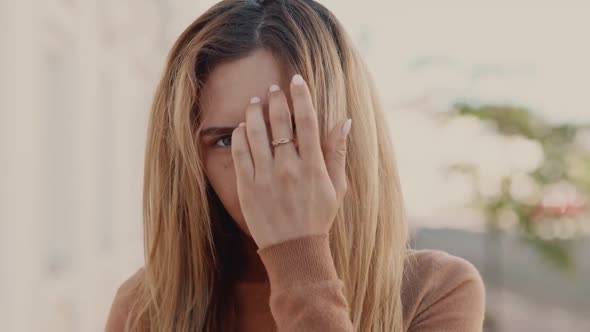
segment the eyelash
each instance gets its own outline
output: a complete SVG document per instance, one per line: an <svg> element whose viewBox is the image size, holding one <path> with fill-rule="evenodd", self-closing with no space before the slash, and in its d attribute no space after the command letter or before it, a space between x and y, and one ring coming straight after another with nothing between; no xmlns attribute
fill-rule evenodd
<svg viewBox="0 0 590 332"><path fill-rule="evenodd" d="M230 135L224 135L226 136L222 136L218 138L218 139L213 142L213 145L216 147L223 148L230 147L230 145L226 146L222 146L217 144L217 142L218 142L225 138L230 138L230 140L232 136Z"/></svg>

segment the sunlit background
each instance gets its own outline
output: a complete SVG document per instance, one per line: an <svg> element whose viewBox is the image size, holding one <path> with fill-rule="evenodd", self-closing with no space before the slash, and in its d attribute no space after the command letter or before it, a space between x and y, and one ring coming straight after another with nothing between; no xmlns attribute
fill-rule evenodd
<svg viewBox="0 0 590 332"><path fill-rule="evenodd" d="M394 138L414 247L442 249L471 261L481 272L487 287L486 331L590 331L590 240L590 2L569 0L551 1L364 0L360 1L320 0L339 17L363 54L375 78ZM142 264L141 198L145 136L151 96L172 43L183 29L216 1L192 0L78 0L0 1L0 110L0 331L102 331L117 286Z"/></svg>

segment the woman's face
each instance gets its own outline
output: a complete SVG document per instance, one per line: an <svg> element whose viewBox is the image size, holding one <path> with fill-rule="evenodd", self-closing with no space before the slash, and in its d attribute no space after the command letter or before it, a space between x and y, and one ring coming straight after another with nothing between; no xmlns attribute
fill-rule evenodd
<svg viewBox="0 0 590 332"><path fill-rule="evenodd" d="M231 137L233 129L237 127L239 123L246 121L245 114L246 107L252 97L257 96L261 99L270 142L272 136L268 113L267 92L271 84L278 84L286 95L291 110L292 104L289 88L290 77L286 77L278 60L269 51L261 49L244 58L221 64L215 67L209 76L202 92L202 134L200 138L204 151L204 160L206 176L226 209L243 232L248 235L250 234L242 214L237 193L235 174L231 151Z"/></svg>

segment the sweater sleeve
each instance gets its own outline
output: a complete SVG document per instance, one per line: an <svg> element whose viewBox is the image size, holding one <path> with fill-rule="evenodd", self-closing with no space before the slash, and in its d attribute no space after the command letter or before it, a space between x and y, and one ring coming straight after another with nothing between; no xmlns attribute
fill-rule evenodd
<svg viewBox="0 0 590 332"><path fill-rule="evenodd" d="M271 291L270 300L270 309L277 325L277 329L282 332L293 331L320 331L324 332L349 331L353 330L348 304L343 292L343 283L337 275L330 249L328 234L308 236L290 240L257 250L268 273Z"/></svg>
<svg viewBox="0 0 590 332"><path fill-rule="evenodd" d="M485 311L485 288L479 272L471 263L464 259L441 251L428 251L425 255L429 256L423 268L417 267L421 272L422 276L415 276L422 280L424 286L412 295L412 303L417 300L418 304L409 325L407 332L445 331L471 332L482 331Z"/></svg>
<svg viewBox="0 0 590 332"><path fill-rule="evenodd" d="M121 284L117 290L109 311L105 328L105 332L123 332L129 311L135 297L135 290L144 271L144 268L142 267L130 277Z"/></svg>

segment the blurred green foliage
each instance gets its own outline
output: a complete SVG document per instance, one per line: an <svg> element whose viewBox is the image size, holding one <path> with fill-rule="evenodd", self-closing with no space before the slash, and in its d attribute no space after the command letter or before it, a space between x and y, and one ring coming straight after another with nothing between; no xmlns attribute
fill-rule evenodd
<svg viewBox="0 0 590 332"><path fill-rule="evenodd" d="M519 135L540 143L544 153L544 159L540 167L529 174L541 188L563 181L573 185L589 202L590 192L590 151L576 143L576 134L581 130L590 130L590 125L580 125L564 124L554 125L549 123L525 108L506 105L488 105L476 106L458 102L451 113L452 116L473 116L483 121L493 124L499 135ZM577 216L565 216L554 215L539 217L538 213L540 201L535 204L525 203L513 198L510 193L510 177L503 179L501 194L496 197L486 197L479 195L474 196L473 204L486 215L488 231L500 233L503 229L500 224L500 212L509 209L517 216L517 233L522 240L534 247L541 256L558 268L571 271L574 267L571 251L571 239L554 237L539 236L539 227L544 226L558 227L562 223L581 225L589 222L588 207ZM478 170L469 165L454 165L453 170L477 176ZM577 229L583 229L583 225Z"/></svg>

